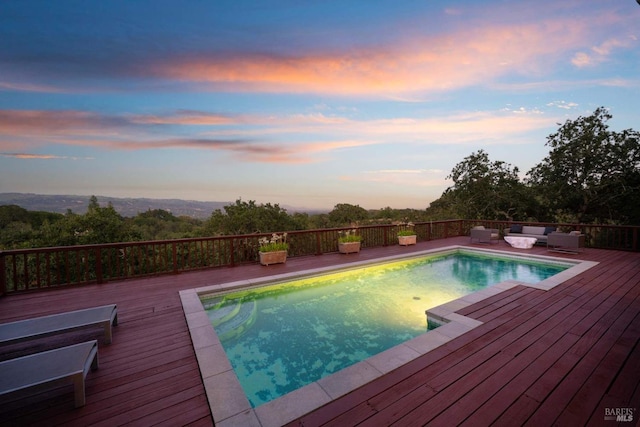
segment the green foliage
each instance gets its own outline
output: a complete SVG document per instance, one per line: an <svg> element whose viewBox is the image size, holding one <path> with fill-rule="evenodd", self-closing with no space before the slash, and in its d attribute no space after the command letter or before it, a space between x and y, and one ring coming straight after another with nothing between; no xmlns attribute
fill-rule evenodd
<svg viewBox="0 0 640 427"><path fill-rule="evenodd" d="M458 217L468 219L503 220L524 220L533 208L530 195L526 187L519 179L518 168L501 161L490 161L488 154L483 149L467 157L455 166L448 178L453 179L454 185L446 190L448 207L451 211L457 213Z"/></svg>
<svg viewBox="0 0 640 427"><path fill-rule="evenodd" d="M530 186L535 189L546 211L558 217L573 217L576 222L590 222L640 224L640 134L632 129L617 133L609 130L607 123L613 116L603 107L598 107L591 116L566 121L557 132L547 137L547 144L551 149L549 155L528 173Z"/></svg>
<svg viewBox="0 0 640 427"><path fill-rule="evenodd" d="M204 230L204 221L195 218L187 217L176 217L170 212L160 209L154 209L138 214L136 217L128 219L131 224L131 228L135 230L140 235L141 239L146 241L155 240L164 240L193 237L201 237L205 235Z"/></svg>
<svg viewBox="0 0 640 427"><path fill-rule="evenodd" d="M285 209L280 208L278 204L272 205L270 203L257 205L255 201L244 202L240 198L232 205L228 205L224 207L224 213L219 209L213 212L205 227L206 232L212 235L234 235L260 233L300 229L301 224L288 214Z"/></svg>
<svg viewBox="0 0 640 427"><path fill-rule="evenodd" d="M426 210L421 210L408 208L400 209L394 209L390 207L386 207L379 210L369 210L369 219L368 223L373 224L388 224L400 222L422 222L434 219Z"/></svg>
<svg viewBox="0 0 640 427"><path fill-rule="evenodd" d="M547 138L547 144L551 149L549 155L527 173L528 179L522 183L518 176L518 169L501 161L490 161L487 153L481 150L468 156L454 167L449 177L455 184L446 190L439 199L431 203L427 213L435 219L453 218L586 223L640 224L640 133L630 129L620 132L611 132L605 123L612 117L605 108L600 107L590 116L566 121L558 130Z"/></svg>
<svg viewBox="0 0 640 427"><path fill-rule="evenodd" d="M397 236L401 237L406 236L412 236L417 234L414 228L414 224L411 222L407 223L398 224L402 227L397 233Z"/></svg>
<svg viewBox="0 0 640 427"><path fill-rule="evenodd" d="M358 234L356 229L352 229L354 230L345 231L341 231L338 239L339 243L342 243L361 242L363 237Z"/></svg>
<svg viewBox="0 0 640 427"><path fill-rule="evenodd" d="M287 233L279 234L274 233L270 238L263 237L259 241L259 252L268 252L288 250L289 246L286 241L287 237Z"/></svg>
<svg viewBox="0 0 640 427"><path fill-rule="evenodd" d="M339 227L359 224L368 219L369 217L367 210L357 205L353 205L344 203L335 205L334 209L328 214L329 227Z"/></svg>
<svg viewBox="0 0 640 427"><path fill-rule="evenodd" d="M264 245L260 246L259 251L262 252L268 252L279 251L288 250L289 245L287 244L289 243L279 242L274 242L272 243L268 243Z"/></svg>

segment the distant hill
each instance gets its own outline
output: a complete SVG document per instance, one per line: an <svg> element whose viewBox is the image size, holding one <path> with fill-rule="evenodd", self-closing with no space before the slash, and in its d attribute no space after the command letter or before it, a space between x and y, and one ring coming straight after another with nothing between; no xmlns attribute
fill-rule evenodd
<svg viewBox="0 0 640 427"><path fill-rule="evenodd" d="M174 216L188 216L203 219L209 218L215 209L220 209L234 202L209 202L173 199L127 198L119 198L103 196L96 196L101 206L107 206L109 202L120 215L127 217L133 217L148 210L161 209L171 212ZM43 195L27 193L0 193L0 205L17 205L30 211L40 211L62 213L66 213L69 209L75 213L80 214L86 213L89 202L90 196L68 195Z"/></svg>
<svg viewBox="0 0 640 427"><path fill-rule="evenodd" d="M119 214L125 217L134 217L138 214L149 210L160 209L170 212L176 216L188 216L201 219L208 219L214 210L221 209L225 206L235 203L231 201L211 201L211 202L175 199L127 198L120 198L96 195L98 202L101 206L107 206L109 202ZM82 214L86 213L91 196L73 195L44 195L28 193L0 193L0 205L17 205L30 211L40 211L60 213L64 214L70 209L73 213ZM286 209L288 213L305 212L310 214L325 213L330 210L316 210L280 205L281 208Z"/></svg>

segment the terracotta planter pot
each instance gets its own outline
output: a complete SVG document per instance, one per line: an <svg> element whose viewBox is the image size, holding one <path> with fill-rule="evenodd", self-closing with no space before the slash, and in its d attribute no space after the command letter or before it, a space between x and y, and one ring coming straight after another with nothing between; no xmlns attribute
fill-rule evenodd
<svg viewBox="0 0 640 427"><path fill-rule="evenodd" d="M339 242L339 252L344 254L355 253L359 252L361 247L361 242Z"/></svg>
<svg viewBox="0 0 640 427"><path fill-rule="evenodd" d="M415 235L411 235L409 236L398 236L398 241L401 246L415 245L417 236Z"/></svg>
<svg viewBox="0 0 640 427"><path fill-rule="evenodd" d="M284 251L260 252L259 251L260 263L263 265L268 265L280 263L285 263L287 258L287 250L282 250Z"/></svg>

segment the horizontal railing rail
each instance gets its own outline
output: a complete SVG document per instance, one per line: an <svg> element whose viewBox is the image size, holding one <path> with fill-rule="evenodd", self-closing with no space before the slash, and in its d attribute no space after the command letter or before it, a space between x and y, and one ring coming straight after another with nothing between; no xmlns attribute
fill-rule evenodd
<svg viewBox="0 0 640 427"><path fill-rule="evenodd" d="M271 233L259 234L222 236L154 241L130 242L90 245L24 249L0 251L0 291L2 295L91 284L149 276L173 274L201 269L233 266L258 262L259 238L270 237ZM639 251L638 233L639 227L569 224L518 223L526 225L554 225L563 230L579 230L587 235L587 246L608 249ZM337 252L339 233L355 227L339 228L292 231L287 233L290 257L314 255ZM418 242L467 235L472 226L481 225L502 230L514 223L497 221L449 220L417 223L413 227L416 232ZM397 244L396 234L408 225L398 224L355 226L362 238L362 249Z"/></svg>

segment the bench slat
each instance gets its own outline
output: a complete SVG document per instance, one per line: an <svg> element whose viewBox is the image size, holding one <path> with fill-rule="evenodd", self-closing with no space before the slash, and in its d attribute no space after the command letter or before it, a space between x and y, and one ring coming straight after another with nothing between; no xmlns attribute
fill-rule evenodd
<svg viewBox="0 0 640 427"><path fill-rule="evenodd" d="M117 325L117 308L115 304L62 313L30 319L15 322L0 324L0 344L8 344L51 335L58 334L90 326L103 326L106 337L106 343L112 342L112 336L111 325Z"/></svg>
<svg viewBox="0 0 640 427"><path fill-rule="evenodd" d="M83 406L85 402L85 378L89 371L98 369L98 349L97 340L91 341L51 350L0 362L0 395L26 390L38 391L42 389L64 384L73 384L75 393L75 407Z"/></svg>

